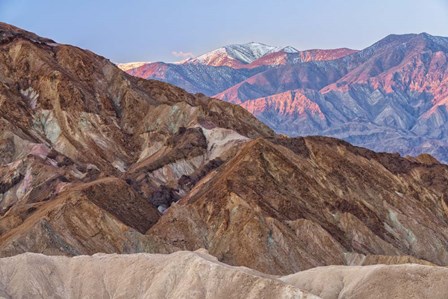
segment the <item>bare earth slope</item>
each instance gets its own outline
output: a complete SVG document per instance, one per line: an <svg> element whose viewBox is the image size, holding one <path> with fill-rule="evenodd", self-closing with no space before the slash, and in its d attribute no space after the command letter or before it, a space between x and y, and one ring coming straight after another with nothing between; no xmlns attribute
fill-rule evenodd
<svg viewBox="0 0 448 299"><path fill-rule="evenodd" d="M448 296L448 268L415 265L411 264L390 266L384 265L349 267L351 266L335 266L321 267L282 277L269 276L243 267L233 267L219 262L204 251L190 252L183 251L167 255L144 254L79 256L71 258L63 257L51 257L29 253L7 258L0 259L0 296L4 298L122 298L258 298L321 298L326 299L349 298L442 299Z"/></svg>
<svg viewBox="0 0 448 299"><path fill-rule="evenodd" d="M408 264L404 265L395 265L389 266L383 265L351 267L345 266L338 266L320 267L280 278L283 281L326 299L334 299L341 298L348 299L363 298L367 299L374 298L411 298L418 299L422 298L441 299L448 297L448 269L446 268Z"/></svg>
<svg viewBox="0 0 448 299"><path fill-rule="evenodd" d="M212 256L199 252L178 252L170 255L155 255L145 254L123 255L108 255L82 256L72 258L62 257L51 257L35 254L25 254L9 258L0 259L0 297L9 298L166 298L208 298L212 299L241 298L303 298L314 299L319 297L304 293L297 288L282 282L274 278L246 268L233 267L220 263Z"/></svg>

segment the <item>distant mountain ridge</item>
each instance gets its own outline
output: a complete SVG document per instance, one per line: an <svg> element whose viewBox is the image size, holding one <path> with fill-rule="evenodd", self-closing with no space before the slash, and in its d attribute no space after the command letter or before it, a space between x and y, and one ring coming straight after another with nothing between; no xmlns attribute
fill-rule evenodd
<svg viewBox="0 0 448 299"><path fill-rule="evenodd" d="M159 80L177 85L191 92L201 93L243 106L276 131L290 136L321 135L341 138L354 144L367 147L377 151L398 152L403 155L416 155L428 152L444 162L448 162L448 70L447 58L448 52L448 38L422 34L390 35L361 51L346 49L299 51L291 47L280 48L254 43L224 47L176 65L156 62L128 70L130 74L140 77ZM247 54L244 59L236 54L241 49L254 55Z"/></svg>

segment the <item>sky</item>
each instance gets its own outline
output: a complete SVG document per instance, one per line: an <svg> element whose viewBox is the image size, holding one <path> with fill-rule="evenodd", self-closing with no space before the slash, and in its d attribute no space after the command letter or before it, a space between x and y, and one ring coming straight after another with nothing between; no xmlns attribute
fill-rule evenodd
<svg viewBox="0 0 448 299"><path fill-rule="evenodd" d="M425 32L433 35L448 36L448 0L241 0L88 0L0 0L0 21L8 23L50 38L58 42L74 45L91 50L116 62L147 61L178 61L192 55L199 55L224 45L254 41L276 46L292 46L300 50L319 48L325 49L343 47L362 49L390 34L416 33Z"/></svg>

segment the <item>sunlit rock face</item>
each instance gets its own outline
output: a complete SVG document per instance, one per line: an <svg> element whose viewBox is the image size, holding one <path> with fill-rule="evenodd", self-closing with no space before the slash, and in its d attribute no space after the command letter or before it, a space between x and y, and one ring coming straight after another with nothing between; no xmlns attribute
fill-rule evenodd
<svg viewBox="0 0 448 299"><path fill-rule="evenodd" d="M239 65L221 64L212 59L193 59L177 65L164 64L164 72L151 71L143 73L143 69L152 68L160 69L159 64L151 64L129 70L131 74L146 78L152 78L174 84L193 92L199 92L243 106L277 132L291 136L322 135L340 138L355 144L379 151L395 152L416 156L422 153L430 153L443 162L448 162L448 110L448 75L447 70L448 38L423 34L391 35L361 51L345 49L298 51L291 47L273 49L255 60L248 61L238 60ZM222 51L214 51L202 56L210 57L229 57L229 53ZM303 95L297 104L294 96L286 97L287 93ZM324 116L314 117L316 109ZM217 87L217 81L226 83ZM207 69L205 73L199 67ZM298 106L307 106L304 110ZM196 79L188 81L189 77Z"/></svg>
<svg viewBox="0 0 448 299"><path fill-rule="evenodd" d="M25 252L72 256L98 253L164 253L205 248L220 261L273 274L289 274L318 266L333 265L365 265L379 263L419 263L427 265L448 265L448 231L447 206L448 168L430 155L403 158L396 154L380 154L328 137L290 138L276 134L242 107L200 95L193 95L166 83L132 77L104 58L72 46L64 45L5 24L0 24L0 256L11 256ZM256 104L246 107L255 111L271 106L286 116L297 114L300 123L312 122L322 128L331 121L323 108L299 88L292 92L284 91L280 102L270 96L257 96ZM282 106L281 101L289 102L293 108ZM332 77L342 71L334 67Z"/></svg>

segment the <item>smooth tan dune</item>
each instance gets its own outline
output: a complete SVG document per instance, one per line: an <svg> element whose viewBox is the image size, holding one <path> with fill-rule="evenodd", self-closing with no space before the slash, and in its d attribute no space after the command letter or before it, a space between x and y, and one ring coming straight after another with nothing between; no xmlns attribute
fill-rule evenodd
<svg viewBox="0 0 448 299"><path fill-rule="evenodd" d="M211 256L200 252L177 252L169 255L155 254L110 255L98 254L94 256L81 256L70 258L28 253L13 257L0 259L0 297L11 298L192 298L220 298L224 299L235 298L303 298L312 299L317 297L309 294L305 294L296 287L286 284L274 278L246 268L229 266L221 263Z"/></svg>
<svg viewBox="0 0 448 299"><path fill-rule="evenodd" d="M350 299L356 299L360 298L367 299L381 298L408 299L444 299L448 298L448 269L443 267L426 266L413 264L405 264L401 265L383 265L361 266L334 266L320 267L283 277L281 280L326 299L335 299L339 298Z"/></svg>

